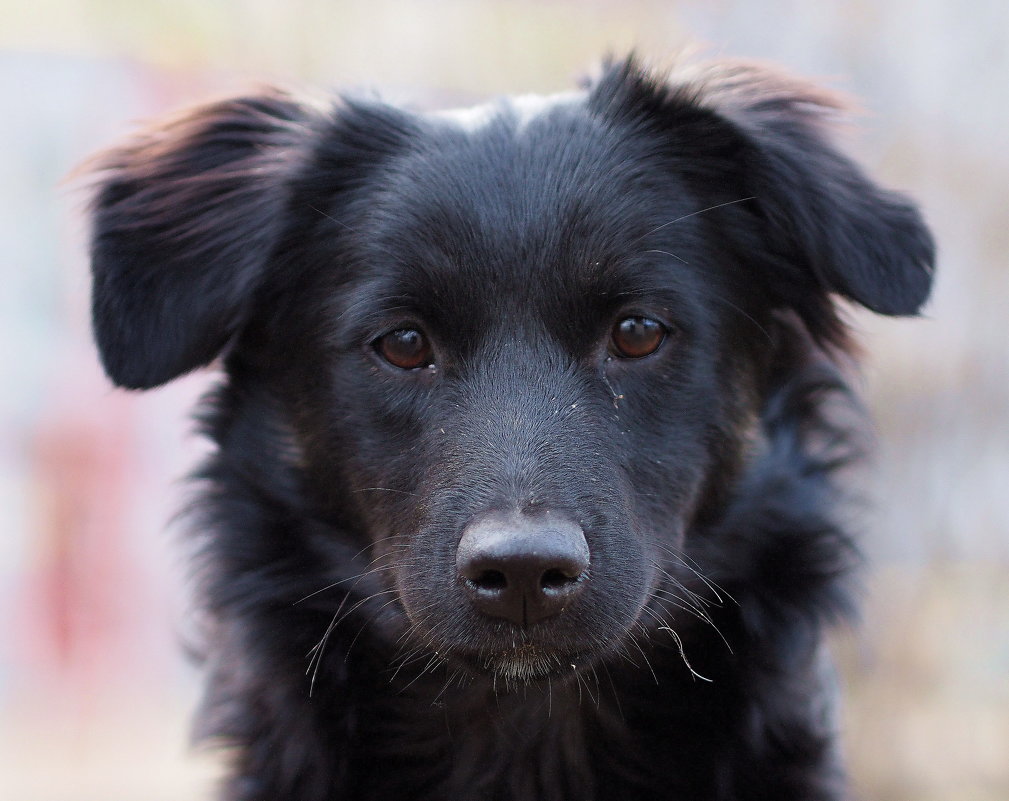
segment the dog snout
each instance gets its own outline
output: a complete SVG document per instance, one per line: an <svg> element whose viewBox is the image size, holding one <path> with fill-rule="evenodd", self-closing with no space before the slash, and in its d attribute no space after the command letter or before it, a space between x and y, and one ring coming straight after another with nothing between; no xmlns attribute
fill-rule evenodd
<svg viewBox="0 0 1009 801"><path fill-rule="evenodd" d="M554 515L532 517L517 514L509 517L494 515L474 521L465 528L457 548L456 567L463 586L475 608L484 615L510 621L523 627L561 613L581 594L588 580L591 553L581 527L572 520Z"/></svg>

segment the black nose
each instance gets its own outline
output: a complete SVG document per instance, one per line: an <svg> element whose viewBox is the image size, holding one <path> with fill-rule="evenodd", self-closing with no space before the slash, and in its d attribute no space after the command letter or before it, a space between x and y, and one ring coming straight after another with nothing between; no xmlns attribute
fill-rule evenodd
<svg viewBox="0 0 1009 801"><path fill-rule="evenodd" d="M581 527L569 519L553 515L529 516L515 514L510 516L496 515L481 518L467 526L458 545L456 565L464 587L476 608L488 616L506 619L523 626L559 614L581 593L588 579L589 549Z"/></svg>

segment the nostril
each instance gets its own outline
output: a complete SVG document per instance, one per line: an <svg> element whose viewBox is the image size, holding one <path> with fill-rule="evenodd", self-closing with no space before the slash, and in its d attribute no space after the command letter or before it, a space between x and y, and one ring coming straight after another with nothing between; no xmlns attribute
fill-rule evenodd
<svg viewBox="0 0 1009 801"><path fill-rule="evenodd" d="M498 570L488 569L481 572L476 576L468 579L468 583L475 588L479 590L491 592L505 590L508 585L506 574Z"/></svg>
<svg viewBox="0 0 1009 801"><path fill-rule="evenodd" d="M548 592L556 592L565 590L575 585L582 579L584 572L581 572L573 576L561 569L552 569L546 571L542 576L540 582L541 589Z"/></svg>

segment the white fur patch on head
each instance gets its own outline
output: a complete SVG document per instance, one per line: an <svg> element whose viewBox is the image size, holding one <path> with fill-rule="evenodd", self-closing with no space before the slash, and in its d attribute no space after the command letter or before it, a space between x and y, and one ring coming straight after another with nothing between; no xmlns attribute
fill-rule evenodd
<svg viewBox="0 0 1009 801"><path fill-rule="evenodd" d="M564 92L545 96L532 94L518 96L510 99L509 106L518 119L519 129L524 128L548 110L572 103L583 98L584 94L580 92Z"/></svg>
<svg viewBox="0 0 1009 801"><path fill-rule="evenodd" d="M517 122L517 126L520 131L526 127L534 120L550 109L574 102L584 97L583 92L567 92L548 95L539 95L531 94L507 98L471 107L433 111L432 116L452 122L467 132L475 132L485 127L495 119L503 115L512 116Z"/></svg>
<svg viewBox="0 0 1009 801"><path fill-rule="evenodd" d="M486 126L500 113L500 106L495 103L487 103L470 107L454 109L448 109L432 112L431 116L449 121L468 132L474 132Z"/></svg>

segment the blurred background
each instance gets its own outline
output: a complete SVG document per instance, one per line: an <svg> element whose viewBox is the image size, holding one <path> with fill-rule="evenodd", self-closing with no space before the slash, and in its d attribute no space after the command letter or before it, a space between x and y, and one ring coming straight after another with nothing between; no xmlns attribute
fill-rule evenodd
<svg viewBox="0 0 1009 801"><path fill-rule="evenodd" d="M185 623L184 558L171 519L187 494L181 478L205 446L192 434L186 411L210 378L202 373L145 396L112 390L98 368L87 330L88 286L82 199L62 180L80 159L163 111L262 82L335 89L377 89L387 98L421 107L464 104L496 93L565 90L604 53L636 50L659 61L688 43L705 53L770 60L862 99L856 127L844 133L848 147L882 182L907 190L920 201L940 243L940 272L934 299L921 321L852 318L869 353L862 382L879 427L880 450L871 475L876 504L866 523L865 547L870 557L863 625L835 639L846 687L845 742L859 799L1003 801L1009 797L1009 269L1009 4L1001 0L760 0L414 0L0 0L0 366L0 611L0 798L22 801L209 799L220 768L218 756L189 750L188 723L198 699L198 676L180 655Z"/></svg>

